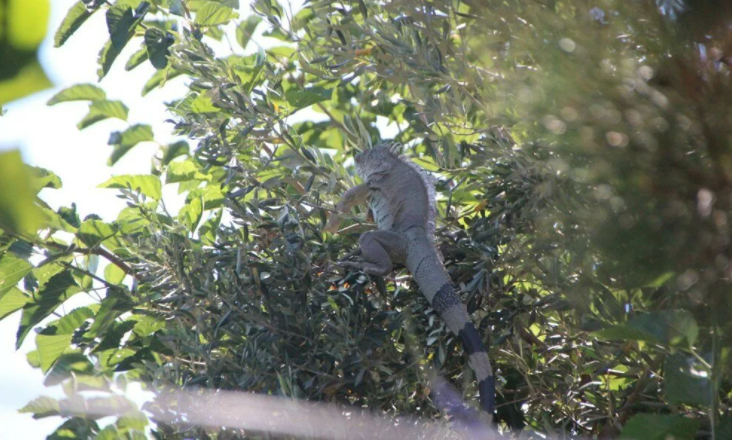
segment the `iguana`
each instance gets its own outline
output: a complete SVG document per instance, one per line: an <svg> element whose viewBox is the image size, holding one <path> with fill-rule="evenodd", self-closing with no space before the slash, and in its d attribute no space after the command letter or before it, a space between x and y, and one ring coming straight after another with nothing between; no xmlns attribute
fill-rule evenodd
<svg viewBox="0 0 732 440"><path fill-rule="evenodd" d="M379 230L364 232L358 240L365 262L344 262L343 264L361 269L369 275L383 276L391 272L394 263L404 264L413 276L422 292L433 308L442 318L451 332L458 336L468 357L468 363L475 373L478 383L481 408L492 417L494 409L495 385L492 370L486 350L479 335L454 287L443 262L443 258L436 246L434 238L436 209L434 178L425 170L404 156L399 155L401 144L393 142L377 144L374 148L356 154L355 161L357 173L365 182L346 191L325 227L326 232L334 232L340 224L340 215L349 211L354 206L367 201Z"/></svg>

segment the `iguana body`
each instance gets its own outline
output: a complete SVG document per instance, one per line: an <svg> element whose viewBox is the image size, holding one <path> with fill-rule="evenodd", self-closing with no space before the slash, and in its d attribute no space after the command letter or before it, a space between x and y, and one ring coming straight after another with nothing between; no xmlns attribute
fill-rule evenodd
<svg viewBox="0 0 732 440"><path fill-rule="evenodd" d="M338 214L346 212L356 204L368 202L379 229L362 234L359 242L365 262L348 264L362 269L369 275L383 276L391 272L394 263L405 264L424 295L452 332L460 338L468 358L468 363L475 373L479 386L481 408L492 416L494 408L494 379L488 356L478 332L470 320L465 307L457 294L444 265L442 257L434 242L435 218L436 214L434 185L431 177L421 168L409 160L395 153L397 144L386 144L357 154L355 158L357 171L364 183L348 190L338 205L325 230L331 231L339 226Z"/></svg>

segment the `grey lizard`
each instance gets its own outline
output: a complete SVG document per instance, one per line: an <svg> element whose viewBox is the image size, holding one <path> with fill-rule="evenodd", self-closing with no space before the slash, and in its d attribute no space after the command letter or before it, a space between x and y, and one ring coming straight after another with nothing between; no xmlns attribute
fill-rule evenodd
<svg viewBox="0 0 732 440"><path fill-rule="evenodd" d="M434 179L426 170L400 154L401 144L393 142L384 142L355 155L356 170L364 183L349 189L338 203L325 228L326 232L335 232L340 224L340 214L347 212L357 204L368 203L379 230L366 232L358 238L364 262L347 262L343 264L361 269L369 275L383 276L391 272L394 263L405 264L432 307L442 318L452 333L458 336L468 357L468 363L475 373L478 382L481 409L492 416L494 410L495 388L494 378L488 356L479 334L472 322L446 270L441 253L436 247L434 238L436 210Z"/></svg>

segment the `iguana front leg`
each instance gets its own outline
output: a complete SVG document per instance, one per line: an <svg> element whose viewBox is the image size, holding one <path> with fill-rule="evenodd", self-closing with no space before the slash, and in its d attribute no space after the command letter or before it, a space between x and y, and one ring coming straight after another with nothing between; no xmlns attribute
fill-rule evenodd
<svg viewBox="0 0 732 440"><path fill-rule="evenodd" d="M406 256L406 241L402 234L393 231L385 230L367 231L359 237L359 243L365 262L344 262L340 264L361 269L367 274L375 276L384 276L392 271L394 263L404 263Z"/></svg>
<svg viewBox="0 0 732 440"><path fill-rule="evenodd" d="M364 204L367 200L369 195L369 188L365 182L346 191L340 201L338 202L334 213L332 213L324 229L324 231L332 233L337 230L342 220L339 214L343 214L347 212L353 207L360 204Z"/></svg>

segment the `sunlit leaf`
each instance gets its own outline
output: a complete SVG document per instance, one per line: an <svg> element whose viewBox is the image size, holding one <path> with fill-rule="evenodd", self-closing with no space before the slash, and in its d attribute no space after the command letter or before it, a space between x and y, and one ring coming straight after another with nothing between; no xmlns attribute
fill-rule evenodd
<svg viewBox="0 0 732 440"><path fill-rule="evenodd" d="M52 398L44 396L41 396L30 402L22 408L17 411L20 413L32 413L34 419L40 419L46 417L60 415L60 407L58 401Z"/></svg>
<svg viewBox="0 0 732 440"><path fill-rule="evenodd" d="M90 248L93 248L98 246L105 240L111 237L115 234L115 230L111 225L99 220L87 220L82 223L78 230L78 236L80 240Z"/></svg>
<svg viewBox="0 0 732 440"><path fill-rule="evenodd" d="M104 274L104 279L111 284L121 284L127 274L124 271L114 264L109 264L105 267Z"/></svg>
<svg viewBox="0 0 732 440"><path fill-rule="evenodd" d="M45 374L49 370L64 351L70 347L71 340L73 335L71 334L50 335L38 334L36 337L36 345L40 358L40 363L42 371Z"/></svg>
<svg viewBox="0 0 732 440"><path fill-rule="evenodd" d="M227 23L232 19L238 17L238 13L233 10L233 9L218 2L212 1L208 1L196 12L195 23L200 26L215 26Z"/></svg>
<svg viewBox="0 0 732 440"><path fill-rule="evenodd" d="M54 47L61 47L72 34L78 30L81 26L97 9L90 10L87 8L83 1L79 1L70 8L61 24L55 33L54 42Z"/></svg>
<svg viewBox="0 0 732 440"><path fill-rule="evenodd" d="M129 111L126 105L120 101L115 101L104 100L100 101L93 101L90 105L88 114L76 125L80 129L84 129L100 121L110 118L114 118L126 121Z"/></svg>
<svg viewBox="0 0 732 440"><path fill-rule="evenodd" d="M32 183L32 176L22 161L19 150L11 150L0 153L0 229L6 229L22 233L34 234L41 225L43 220L41 212L34 202L35 196Z"/></svg>
<svg viewBox="0 0 732 440"><path fill-rule="evenodd" d="M116 176L97 186L100 188L130 189L134 191L138 191L155 200L160 200L161 196L161 185L160 181L157 177L149 175L119 175L121 176Z"/></svg>
<svg viewBox="0 0 732 440"><path fill-rule="evenodd" d="M110 134L108 144L114 146L114 149L108 161L108 165L113 165L127 153L131 149L139 143L153 141L154 139L154 135L152 129L149 125L137 124L128 128L122 132L114 132Z"/></svg>
<svg viewBox="0 0 732 440"><path fill-rule="evenodd" d="M0 320L22 308L30 301L30 297L22 292L21 290L15 287L13 287L0 293ZM0 278L3 276L0 273Z"/></svg>
<svg viewBox="0 0 732 440"><path fill-rule="evenodd" d="M106 93L100 88L91 84L78 84L67 88L59 92L50 99L46 104L50 106L61 102L78 101L106 101Z"/></svg>
<svg viewBox="0 0 732 440"><path fill-rule="evenodd" d="M197 197L188 202L185 206L182 207L178 214L178 220L182 223L192 232L196 229L201 219L203 211L203 202L201 198Z"/></svg>
<svg viewBox="0 0 732 440"><path fill-rule="evenodd" d="M127 62L125 66L125 71L130 71L140 65L148 59L148 52L146 46L142 46L138 51L131 55Z"/></svg>

